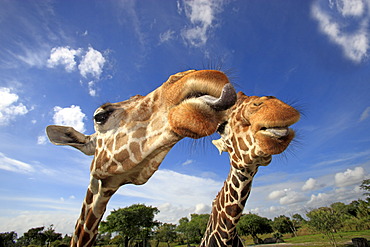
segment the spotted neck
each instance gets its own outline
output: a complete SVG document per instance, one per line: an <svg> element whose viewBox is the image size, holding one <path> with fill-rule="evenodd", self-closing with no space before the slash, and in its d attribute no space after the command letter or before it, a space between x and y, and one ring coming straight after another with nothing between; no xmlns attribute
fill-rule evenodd
<svg viewBox="0 0 370 247"><path fill-rule="evenodd" d="M98 227L106 209L106 205L111 197L117 189L108 188L104 188L101 180L98 180L91 176L90 183L89 187L88 187L85 199L83 203L80 216L76 223L75 230L74 234L73 234L70 246L73 247L88 247L93 246L98 232Z"/></svg>
<svg viewBox="0 0 370 247"><path fill-rule="evenodd" d="M252 136L249 138L238 138L237 135L231 135L230 127L226 127L225 132L219 140L213 142L220 151L227 151L229 155L231 167L227 178L222 188L213 202L212 206L212 210L205 234L200 245L202 247L218 246L225 247L232 247L243 246L236 230L236 226L243 212L247 200L250 194L252 185L252 181L258 170L259 166L263 166L268 165L271 161L271 155L259 156L261 153L258 147L253 145Z"/></svg>

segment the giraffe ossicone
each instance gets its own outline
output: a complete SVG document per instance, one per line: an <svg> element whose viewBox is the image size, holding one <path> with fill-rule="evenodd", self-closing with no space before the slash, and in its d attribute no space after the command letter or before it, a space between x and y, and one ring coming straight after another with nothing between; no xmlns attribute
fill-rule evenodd
<svg viewBox="0 0 370 247"><path fill-rule="evenodd" d="M237 234L236 226L243 212L247 200L251 191L252 181L260 166L266 166L272 161L272 155L280 154L287 148L295 136L295 132L289 127L299 120L300 115L297 110L272 96L266 96L262 97L252 96L248 97L239 91L237 101L234 106L227 110L225 122L219 126L218 131L221 135L220 139L212 141L221 154L223 151L228 152L230 160L230 171L226 180L222 188L216 197L212 204L212 210L208 224L200 246L203 247L238 247L244 246Z"/></svg>
<svg viewBox="0 0 370 247"><path fill-rule="evenodd" d="M109 200L119 187L125 184L144 184L154 173L172 147L179 141L185 137L197 139L214 133L224 118L225 111L236 102L236 94L227 77L224 73L214 70L190 70L170 76L166 82L146 96L137 95L125 101L105 104L98 108L94 114L94 123L95 133L91 135L84 135L71 127L51 125L45 129L51 142L57 145L68 145L78 149L86 155L94 155L90 170L90 182L82 208L71 242L71 246L92 246L96 237L99 223L102 218Z"/></svg>

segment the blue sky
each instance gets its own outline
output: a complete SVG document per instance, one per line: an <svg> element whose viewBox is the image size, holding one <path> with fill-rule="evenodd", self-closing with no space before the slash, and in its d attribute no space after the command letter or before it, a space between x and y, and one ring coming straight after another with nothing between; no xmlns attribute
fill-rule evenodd
<svg viewBox="0 0 370 247"><path fill-rule="evenodd" d="M45 127L50 124L71 125L86 134L93 133L92 114L102 103L123 101L136 94L147 94L162 84L171 74L188 69L203 69L220 65L229 75L237 90L249 95L273 95L299 108L305 114L295 127L298 133L297 140L284 155L277 156L269 166L261 167L255 179L252 193L245 210L270 218L283 214L303 213L309 209L341 201L347 203L363 196L359 186L362 180L370 177L370 60L370 0L275 1L271 0L247 1L200 0L156 1L8 1L0 0L0 178L0 232L16 230L20 236L31 227L54 224L56 231L71 234L88 184L91 158L71 148L54 146L45 138ZM156 206L160 209L157 219L163 222L177 223L178 219L193 213L209 213L211 204L227 175L229 167L227 154L220 156L210 141L218 138L217 134L199 141L183 140L174 147L163 162L158 172L143 186L123 186L109 203L108 211L138 203Z"/></svg>

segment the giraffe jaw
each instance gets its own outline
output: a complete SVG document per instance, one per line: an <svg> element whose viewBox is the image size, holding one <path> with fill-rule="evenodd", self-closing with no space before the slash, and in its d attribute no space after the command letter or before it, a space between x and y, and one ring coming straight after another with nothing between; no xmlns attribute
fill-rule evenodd
<svg viewBox="0 0 370 247"><path fill-rule="evenodd" d="M258 140L258 144L262 151L266 154L273 155L282 153L288 146L295 136L295 132L287 127L276 127L274 128L267 128L259 131L255 134L255 138Z"/></svg>

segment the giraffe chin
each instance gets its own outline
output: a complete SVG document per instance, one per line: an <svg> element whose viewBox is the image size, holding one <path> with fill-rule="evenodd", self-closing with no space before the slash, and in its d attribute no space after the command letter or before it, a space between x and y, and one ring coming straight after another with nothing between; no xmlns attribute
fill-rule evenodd
<svg viewBox="0 0 370 247"><path fill-rule="evenodd" d="M295 132L291 129L290 128L286 135L282 136L274 134L265 130L261 130L256 133L255 136L259 146L264 153L270 155L274 155L282 153L289 145L295 136Z"/></svg>

